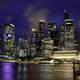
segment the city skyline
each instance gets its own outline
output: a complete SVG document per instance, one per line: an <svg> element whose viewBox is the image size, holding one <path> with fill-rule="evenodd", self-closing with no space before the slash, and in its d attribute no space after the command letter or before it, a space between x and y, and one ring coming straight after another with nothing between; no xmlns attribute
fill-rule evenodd
<svg viewBox="0 0 80 80"><path fill-rule="evenodd" d="M34 25L34 26L37 25L37 24L40 19L44 19L50 22L54 22L58 24L59 25L61 25L63 22L63 14L64 10L66 10L70 13L71 17L72 19L73 17L75 24L78 18L79 21L80 13L79 6L80 2L79 0L75 1L77 0L59 0L61 1L57 0L34 0L36 1L32 0L16 0L18 1L14 0L15 1L9 0L0 0L0 25L6 24L7 23L11 23L15 25L16 27L15 32L16 36L19 36L28 35L28 34L30 31L31 26ZM78 23L79 25L79 22Z"/></svg>
<svg viewBox="0 0 80 80"><path fill-rule="evenodd" d="M76 80L80 79L80 10L79 5L80 7L80 0L0 0L0 80Z"/></svg>

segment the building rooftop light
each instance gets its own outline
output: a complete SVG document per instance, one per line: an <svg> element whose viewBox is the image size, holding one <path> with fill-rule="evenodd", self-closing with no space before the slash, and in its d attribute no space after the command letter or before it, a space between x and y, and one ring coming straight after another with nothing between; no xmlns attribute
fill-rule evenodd
<svg viewBox="0 0 80 80"><path fill-rule="evenodd" d="M32 28L32 32L38 31L34 28Z"/></svg>
<svg viewBox="0 0 80 80"><path fill-rule="evenodd" d="M40 20L40 22L45 22L45 20Z"/></svg>
<svg viewBox="0 0 80 80"><path fill-rule="evenodd" d="M15 27L13 24L10 24L10 26Z"/></svg>
<svg viewBox="0 0 80 80"><path fill-rule="evenodd" d="M64 20L65 22L68 21L73 21L73 19L68 19Z"/></svg>

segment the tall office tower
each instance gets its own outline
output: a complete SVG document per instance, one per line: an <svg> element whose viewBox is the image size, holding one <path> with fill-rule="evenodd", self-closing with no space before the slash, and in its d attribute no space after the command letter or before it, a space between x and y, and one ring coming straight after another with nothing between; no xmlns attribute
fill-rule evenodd
<svg viewBox="0 0 80 80"><path fill-rule="evenodd" d="M50 32L50 36L51 38L54 42L54 51L59 49L59 32L58 32L56 23L48 23L48 31Z"/></svg>
<svg viewBox="0 0 80 80"><path fill-rule="evenodd" d="M21 57L26 57L26 54L24 50L25 50L25 40L23 38L19 38L19 51L18 56Z"/></svg>
<svg viewBox="0 0 80 80"><path fill-rule="evenodd" d="M65 40L65 30L64 25L60 25L60 50L64 50L65 46L64 42Z"/></svg>
<svg viewBox="0 0 80 80"><path fill-rule="evenodd" d="M4 27L0 26L0 54L2 54L3 48L3 36L2 38L3 34L3 28Z"/></svg>
<svg viewBox="0 0 80 80"><path fill-rule="evenodd" d="M50 57L53 53L53 41L50 37L50 32L48 30L48 36L47 37L42 39L42 53L44 57L50 58Z"/></svg>
<svg viewBox="0 0 80 80"><path fill-rule="evenodd" d="M15 36L14 35L15 26L12 24L8 24L4 26L4 54L6 55L13 56L14 54L14 40Z"/></svg>
<svg viewBox="0 0 80 80"><path fill-rule="evenodd" d="M64 40L65 49L74 50L74 32L73 19L65 19L64 21L65 33L65 42Z"/></svg>
<svg viewBox="0 0 80 80"><path fill-rule="evenodd" d="M41 39L45 37L46 25L46 21L44 20L40 20L39 25L39 34Z"/></svg>
<svg viewBox="0 0 80 80"><path fill-rule="evenodd" d="M61 35L60 33L61 37L60 38L60 46L61 50L65 50L63 49L68 50L74 50L74 32L73 19L71 19L70 20L69 15L67 11L64 11L64 24L60 26Z"/></svg>
<svg viewBox="0 0 80 80"><path fill-rule="evenodd" d="M25 57L28 57L30 52L29 53L30 49L30 43L29 39L30 38L24 40L24 51Z"/></svg>
<svg viewBox="0 0 80 80"><path fill-rule="evenodd" d="M32 28L32 32L30 44L30 51L31 57L35 57L37 54L37 43L38 31L34 28Z"/></svg>
<svg viewBox="0 0 80 80"><path fill-rule="evenodd" d="M39 25L39 31L38 35L39 35L37 43L38 49L37 47L38 55L42 56L41 55L42 45L42 39L46 36L45 32L46 28L46 24L45 20L40 20Z"/></svg>

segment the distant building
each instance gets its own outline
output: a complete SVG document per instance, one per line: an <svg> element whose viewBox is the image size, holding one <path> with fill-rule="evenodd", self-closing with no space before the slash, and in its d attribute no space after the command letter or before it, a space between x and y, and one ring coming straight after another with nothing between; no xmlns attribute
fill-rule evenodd
<svg viewBox="0 0 80 80"><path fill-rule="evenodd" d="M60 50L64 50L65 46L64 42L65 40L65 29L64 25L60 25Z"/></svg>
<svg viewBox="0 0 80 80"><path fill-rule="evenodd" d="M67 11L64 11L64 24L60 26L60 49L62 50L66 49L64 50L74 50L74 32L73 19L71 19L70 20L69 15Z"/></svg>
<svg viewBox="0 0 80 80"><path fill-rule="evenodd" d="M50 37L50 32L48 32L48 36L46 38L42 39L42 53L44 57L50 57L53 53L53 44L54 44L52 39Z"/></svg>
<svg viewBox="0 0 80 80"><path fill-rule="evenodd" d="M66 49L74 50L74 32L73 19L67 19L65 20L64 21L65 33L65 39L64 44Z"/></svg>
<svg viewBox="0 0 80 80"><path fill-rule="evenodd" d="M28 49L29 45L28 46L28 41L22 38L19 38L19 46L18 50L19 50L18 56L21 57L26 57L28 53Z"/></svg>
<svg viewBox="0 0 80 80"><path fill-rule="evenodd" d="M19 48L23 50L24 50L25 46L24 45L24 39L23 38L19 38Z"/></svg>
<svg viewBox="0 0 80 80"><path fill-rule="evenodd" d="M15 26L12 24L8 24L4 26L4 54L7 55L11 56L14 55L14 41L15 37L14 34Z"/></svg>
<svg viewBox="0 0 80 80"><path fill-rule="evenodd" d="M44 20L40 20L39 23L39 34L41 39L45 37L46 24L46 21Z"/></svg>
<svg viewBox="0 0 80 80"><path fill-rule="evenodd" d="M24 42L24 51L25 57L29 56L30 52L30 42L29 38L27 39L25 39Z"/></svg>
<svg viewBox="0 0 80 80"><path fill-rule="evenodd" d="M38 48L37 49L38 55L42 56L41 55L42 47L42 39L46 36L45 32L46 28L46 24L45 20L40 20L39 25L38 37L37 40L38 38L37 42L37 46Z"/></svg>
<svg viewBox="0 0 80 80"><path fill-rule="evenodd" d="M50 37L54 42L54 51L59 49L59 40L60 42L59 37L59 30L58 32L56 23L48 23L48 30L50 33Z"/></svg>
<svg viewBox="0 0 80 80"><path fill-rule="evenodd" d="M38 31L34 28L32 28L32 33L30 43L30 53L31 57L33 57L37 55L37 43Z"/></svg>

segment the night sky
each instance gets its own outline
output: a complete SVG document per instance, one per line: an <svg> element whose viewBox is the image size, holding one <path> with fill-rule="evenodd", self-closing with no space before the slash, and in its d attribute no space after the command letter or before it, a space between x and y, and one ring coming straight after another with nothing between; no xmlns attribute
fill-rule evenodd
<svg viewBox="0 0 80 80"><path fill-rule="evenodd" d="M63 24L63 14L64 10L67 10L70 14L71 18L73 18L75 23L79 25L78 26L79 28L80 22L80 0L0 0L0 25L6 24L9 23L13 23L15 26L15 32L16 36L25 36L23 35L27 36L29 33L32 26L37 27L39 26L37 25L40 19L44 19L48 21L46 22L56 22L58 26L59 25ZM77 25L75 26L76 28L77 26Z"/></svg>

